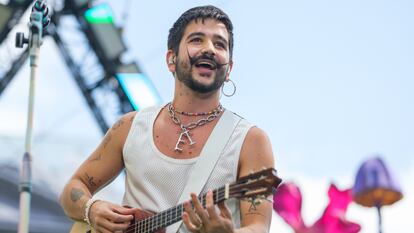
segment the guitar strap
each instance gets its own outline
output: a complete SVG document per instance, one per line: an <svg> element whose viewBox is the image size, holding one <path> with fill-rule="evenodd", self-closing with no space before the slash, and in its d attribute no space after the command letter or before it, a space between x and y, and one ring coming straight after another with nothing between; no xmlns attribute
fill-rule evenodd
<svg viewBox="0 0 414 233"><path fill-rule="evenodd" d="M202 150L200 154L196 163L193 168L188 181L181 195L178 203L182 203L190 199L190 193L192 192L200 194L212 172L225 146L228 142L237 124L240 122L241 118L237 119L231 111L225 110L222 116L213 130ZM182 221L180 221L170 226L168 232L177 232L179 228L182 224Z"/></svg>

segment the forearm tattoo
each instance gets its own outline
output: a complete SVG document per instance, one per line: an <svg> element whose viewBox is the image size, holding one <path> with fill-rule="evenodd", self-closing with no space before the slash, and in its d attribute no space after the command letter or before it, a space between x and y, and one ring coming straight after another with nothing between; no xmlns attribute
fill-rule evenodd
<svg viewBox="0 0 414 233"><path fill-rule="evenodd" d="M85 172L85 176L88 184L90 188L93 188L97 186L97 184L94 180L94 177L88 175L90 174L86 173ZM100 183L100 180L99 181Z"/></svg>
<svg viewBox="0 0 414 233"><path fill-rule="evenodd" d="M85 193L81 190L76 188L72 188L70 196L71 196L71 200L74 202L77 202L84 194Z"/></svg>

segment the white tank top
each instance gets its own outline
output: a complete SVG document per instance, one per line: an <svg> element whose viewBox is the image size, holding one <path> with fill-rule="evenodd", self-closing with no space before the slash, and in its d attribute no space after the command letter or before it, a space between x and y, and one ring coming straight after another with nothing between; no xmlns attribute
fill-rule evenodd
<svg viewBox="0 0 414 233"><path fill-rule="evenodd" d="M153 126L156 118L162 108L158 106L140 110L136 115L133 121L123 149L123 155L126 175L125 182L125 193L123 199L123 204L157 213L182 203L177 203L188 180L194 166L198 158L184 159L174 159L160 152L154 143L153 136ZM241 118L224 150L222 151L217 163L202 192L206 192L210 189L216 189L226 184L236 181L239 158L240 153L243 142L248 131L253 125L235 114L235 117ZM225 202L229 207L232 213L232 217L236 228L240 228L240 215L239 200L231 199ZM183 224L179 232L188 232ZM173 233L172 230L167 227L167 233Z"/></svg>

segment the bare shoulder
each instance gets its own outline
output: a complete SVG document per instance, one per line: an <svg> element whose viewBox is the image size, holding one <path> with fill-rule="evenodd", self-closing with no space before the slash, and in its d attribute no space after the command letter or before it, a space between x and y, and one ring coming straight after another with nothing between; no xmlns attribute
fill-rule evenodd
<svg viewBox="0 0 414 233"><path fill-rule="evenodd" d="M130 129L134 118L136 114L136 110L125 114L119 118L119 120L115 122L106 134L102 142L102 146L104 146L111 141L115 143L113 144L116 148L120 149L122 148Z"/></svg>
<svg viewBox="0 0 414 233"><path fill-rule="evenodd" d="M245 143L246 144L252 144L261 143L261 144L265 143L269 143L269 139L268 136L265 131L257 127L254 127L250 128L246 136Z"/></svg>
<svg viewBox="0 0 414 233"><path fill-rule="evenodd" d="M111 130L115 130L120 129L129 130L130 127L132 123L137 112L136 111L132 111L132 112L127 113L120 117L120 119L116 122L115 122L111 128Z"/></svg>
<svg viewBox="0 0 414 233"><path fill-rule="evenodd" d="M270 167L274 167L274 157L270 140L268 136L265 131L257 127L252 127L248 132L242 146L240 157L239 166L239 176L245 175L252 171L256 171L264 167L268 168Z"/></svg>
<svg viewBox="0 0 414 233"><path fill-rule="evenodd" d="M120 131L128 133L129 130L136 114L136 111L134 111L125 114L118 119L119 120L115 122L110 129L110 131Z"/></svg>

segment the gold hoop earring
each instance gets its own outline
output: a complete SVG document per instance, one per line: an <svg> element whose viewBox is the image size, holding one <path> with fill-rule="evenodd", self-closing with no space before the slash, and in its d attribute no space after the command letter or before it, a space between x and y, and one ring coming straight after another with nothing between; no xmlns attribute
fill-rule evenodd
<svg viewBox="0 0 414 233"><path fill-rule="evenodd" d="M223 83L221 90L222 94L226 96L226 97L230 97L234 95L236 91L236 86L234 82L230 79L229 78L229 83L230 81L233 87L233 91L229 94L225 93L224 90L225 83Z"/></svg>

